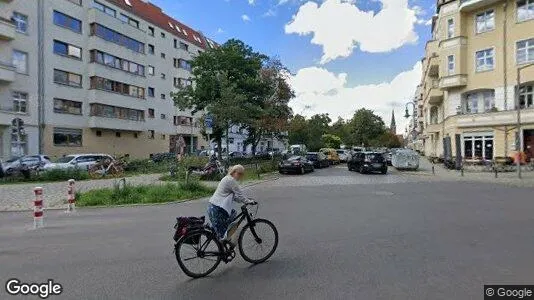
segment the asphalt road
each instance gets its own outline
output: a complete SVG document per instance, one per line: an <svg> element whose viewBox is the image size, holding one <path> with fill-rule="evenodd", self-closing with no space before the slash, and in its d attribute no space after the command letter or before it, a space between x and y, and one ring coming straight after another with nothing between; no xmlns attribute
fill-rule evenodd
<svg viewBox="0 0 534 300"><path fill-rule="evenodd" d="M534 203L531 190L479 183L423 181L422 177L404 175L393 172L385 176L350 173L343 167L321 170L302 176L284 176L276 181L255 186L250 192L261 202L259 216L274 221L280 233L279 248L269 262L251 267L239 257L228 265L222 265L208 278L190 281L179 269L172 252L172 228L174 216L203 214L206 204L205 200L172 205L106 209L84 209L75 216L68 216L58 211L48 211L44 230L30 230L31 218L29 213L0 213L0 280L3 286L7 279L15 277L25 282L43 282L50 278L62 284L65 293L52 299L368 299L483 299L483 284L533 284L534 272L534 238ZM1 287L0 299L11 299Z"/></svg>

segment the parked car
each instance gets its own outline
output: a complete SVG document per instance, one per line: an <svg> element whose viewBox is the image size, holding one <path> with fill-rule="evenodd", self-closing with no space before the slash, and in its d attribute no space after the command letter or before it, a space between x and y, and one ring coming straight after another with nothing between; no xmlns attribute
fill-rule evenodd
<svg viewBox="0 0 534 300"><path fill-rule="evenodd" d="M339 164L340 163L340 159L335 149L331 148L323 148L319 151L326 155L331 165Z"/></svg>
<svg viewBox="0 0 534 300"><path fill-rule="evenodd" d="M74 154L68 155L63 157L59 159L54 163L49 163L44 165L43 169L46 170L59 169L78 168L87 169L101 160L106 159L115 160L112 156L105 154Z"/></svg>
<svg viewBox="0 0 534 300"><path fill-rule="evenodd" d="M288 173L293 173L304 174L307 172L313 172L314 170L313 162L312 162L301 156L293 156L288 159L283 161L279 165L279 171L281 174Z"/></svg>
<svg viewBox="0 0 534 300"><path fill-rule="evenodd" d="M11 175L25 168L37 168L35 169L41 168L45 165L51 162L50 158L45 155L29 155L21 157L15 157L8 160L1 165L6 175Z"/></svg>
<svg viewBox="0 0 534 300"><path fill-rule="evenodd" d="M330 162L328 160L326 155L320 152L308 152L306 155L306 159L307 159L313 163L314 168L323 168L328 167L330 166Z"/></svg>
<svg viewBox="0 0 534 300"><path fill-rule="evenodd" d="M350 154L348 150L342 149L337 149L336 151L340 160L340 162L344 163L347 162L350 156Z"/></svg>
<svg viewBox="0 0 534 300"><path fill-rule="evenodd" d="M387 163L382 153L376 152L358 152L353 155L351 159L347 163L349 171L357 171L363 174L371 172L379 172L383 174L387 174Z"/></svg>

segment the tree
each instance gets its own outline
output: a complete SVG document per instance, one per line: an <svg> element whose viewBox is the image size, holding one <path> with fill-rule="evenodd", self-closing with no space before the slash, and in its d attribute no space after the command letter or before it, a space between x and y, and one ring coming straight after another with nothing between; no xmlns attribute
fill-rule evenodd
<svg viewBox="0 0 534 300"><path fill-rule="evenodd" d="M383 120L378 116L374 114L372 110L360 109L356 111L352 119L349 123L349 128L352 138L352 144L356 146L362 145L367 146L371 145L375 141L387 131L384 124Z"/></svg>
<svg viewBox="0 0 534 300"><path fill-rule="evenodd" d="M326 134L322 135L322 141L325 147L330 148L339 149L341 146L341 138L335 135L331 134Z"/></svg>
<svg viewBox="0 0 534 300"><path fill-rule="evenodd" d="M200 53L192 62L193 85L183 88L178 92L172 95L177 107L182 110L191 109L193 113L200 111L211 114L214 120L213 139L217 142L219 155L221 155L222 138L228 135L228 129L231 124L245 124L250 120L250 116L257 116L261 108L258 92L262 90L263 86L259 73L267 57L255 51L241 41L232 39L219 47Z"/></svg>
<svg viewBox="0 0 534 300"><path fill-rule="evenodd" d="M331 125L330 129L330 133L339 137L340 137L342 143L346 145L350 145L352 143L352 139L350 131L350 129L347 122L342 118L338 116L338 120Z"/></svg>
<svg viewBox="0 0 534 300"><path fill-rule="evenodd" d="M249 119L243 123L248 132L248 137L244 143L252 145L252 151L255 155L257 146L261 139L268 136L272 138L276 137L280 138L288 128L288 121L293 112L288 104L290 99L294 97L294 94L286 79L288 78L283 74L287 74L287 70L278 59L271 58L266 60L259 74L261 85L257 87L256 97L258 106L254 113L249 115Z"/></svg>
<svg viewBox="0 0 534 300"><path fill-rule="evenodd" d="M375 145L390 148L398 148L402 147L402 143L399 139L397 135L393 133L388 130L387 130L376 140Z"/></svg>
<svg viewBox="0 0 534 300"><path fill-rule="evenodd" d="M307 122L304 116L298 114L290 118L288 126L288 136L290 144L307 144L308 140L308 133Z"/></svg>
<svg viewBox="0 0 534 300"><path fill-rule="evenodd" d="M331 120L328 114L316 114L311 117L308 121L308 126L307 124L308 132L308 139L306 144L309 149L316 151L325 146L321 138L323 134L329 133L329 126Z"/></svg>

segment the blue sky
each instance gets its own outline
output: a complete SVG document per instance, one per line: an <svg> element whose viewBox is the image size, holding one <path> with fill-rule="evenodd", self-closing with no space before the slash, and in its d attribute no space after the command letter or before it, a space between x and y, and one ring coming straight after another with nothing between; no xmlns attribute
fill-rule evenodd
<svg viewBox="0 0 534 300"><path fill-rule="evenodd" d="M365 107L373 109L389 122L392 108L400 116L404 109L403 105L413 93L418 80L420 67L417 63L424 54L424 46L430 35L428 22L435 10L435 0L325 0L317 1L295 0L150 0L168 14L221 43L230 38L239 38L259 51L280 58L295 76L292 81L297 92L297 98L292 104L295 111L309 115L315 113L330 113L334 119L338 116L349 117L355 109Z"/></svg>

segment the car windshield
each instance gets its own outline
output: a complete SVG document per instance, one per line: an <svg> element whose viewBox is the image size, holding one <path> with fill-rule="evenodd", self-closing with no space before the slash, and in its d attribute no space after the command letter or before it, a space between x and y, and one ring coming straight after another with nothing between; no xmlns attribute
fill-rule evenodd
<svg viewBox="0 0 534 300"><path fill-rule="evenodd" d="M308 159L313 160L317 159L318 155L319 154L315 154L315 153L313 154L307 154L306 157Z"/></svg>
<svg viewBox="0 0 534 300"><path fill-rule="evenodd" d="M366 159L373 161L380 161L384 158L383 157L381 154L377 153L373 153L371 154L366 154Z"/></svg>
<svg viewBox="0 0 534 300"><path fill-rule="evenodd" d="M19 157L13 157L5 161L8 163L14 162L15 161L21 158Z"/></svg>
<svg viewBox="0 0 534 300"><path fill-rule="evenodd" d="M299 156L294 156L287 159L289 161L294 161L301 160L301 157Z"/></svg>
<svg viewBox="0 0 534 300"><path fill-rule="evenodd" d="M65 156L60 158L55 162L60 163L67 163L71 161L71 160L75 158L75 156Z"/></svg>

